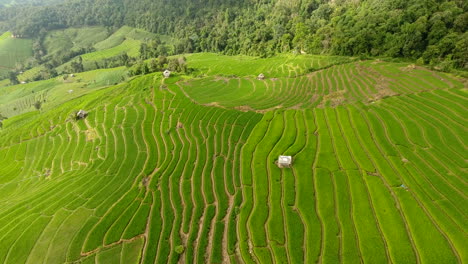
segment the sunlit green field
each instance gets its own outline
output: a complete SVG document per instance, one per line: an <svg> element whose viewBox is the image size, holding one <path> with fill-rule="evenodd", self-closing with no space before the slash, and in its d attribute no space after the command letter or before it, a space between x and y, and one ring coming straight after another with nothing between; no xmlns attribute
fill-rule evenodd
<svg viewBox="0 0 468 264"><path fill-rule="evenodd" d="M125 78L126 72L124 67L109 69L103 69L80 73L76 74L72 77L68 75L62 75L52 79L11 86L0 86L0 114L8 117L12 117L24 113L36 110L34 103L41 102L41 110L52 109L63 103L92 92L98 89L116 84L120 82Z"/></svg>
<svg viewBox="0 0 468 264"><path fill-rule="evenodd" d="M14 70L17 63L22 63L28 58L32 56L32 40L29 39L13 38L12 39L10 31L0 35L0 77L5 74L12 70Z"/></svg>
<svg viewBox="0 0 468 264"><path fill-rule="evenodd" d="M338 57L282 55L268 60L242 56L231 57L212 54L186 55L188 65L195 70L193 76L174 75L166 80L158 73L134 78L120 84L123 72L122 68L81 73L68 82L58 79L0 88L0 113L7 117L0 132L0 263L319 263L464 263L468 261L466 238L467 226L467 151L467 81L458 77L406 64ZM279 155L292 155L293 167L280 169L276 164ZM40 112L28 103L43 95L44 107ZM81 109L90 111L85 120L75 120L72 115ZM27 106L17 113L7 109ZM267 77L263 80L255 79L260 72ZM70 87L81 94L68 93Z"/></svg>

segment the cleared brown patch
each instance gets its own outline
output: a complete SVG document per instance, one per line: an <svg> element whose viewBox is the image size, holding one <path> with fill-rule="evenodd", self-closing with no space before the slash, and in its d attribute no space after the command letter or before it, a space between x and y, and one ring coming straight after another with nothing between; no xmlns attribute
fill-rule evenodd
<svg viewBox="0 0 468 264"><path fill-rule="evenodd" d="M216 107L224 108L224 106L220 105L219 102L213 102L209 103L203 105L205 106Z"/></svg>
<svg viewBox="0 0 468 264"><path fill-rule="evenodd" d="M317 102L315 101L319 100L320 96L316 93L314 93L311 98L310 101L312 103Z"/></svg>
<svg viewBox="0 0 468 264"><path fill-rule="evenodd" d="M367 172L367 175L372 176L381 177L380 173L376 172Z"/></svg>
<svg viewBox="0 0 468 264"><path fill-rule="evenodd" d="M301 108L303 104L304 103L300 103L298 104L293 106L288 109L298 110L301 109Z"/></svg>
<svg viewBox="0 0 468 264"><path fill-rule="evenodd" d="M228 83L230 79L230 78L225 77L221 76L215 76L213 80L216 81L225 81L223 82Z"/></svg>
<svg viewBox="0 0 468 264"><path fill-rule="evenodd" d="M356 64L356 68L359 74L366 75L370 75L376 80L376 84L375 88L377 92L367 95L367 103L371 103L388 97L393 96L399 95L390 88L391 79L382 75L376 70L372 68L363 66L362 64ZM407 67L402 68L407 68L406 72L415 69L416 67L413 63ZM379 61L379 63L383 61ZM377 63L372 63L375 64Z"/></svg>
<svg viewBox="0 0 468 264"><path fill-rule="evenodd" d="M234 107L234 109L245 112L251 111L255 111L256 110L251 107L247 105L242 105L244 106L238 106Z"/></svg>
<svg viewBox="0 0 468 264"><path fill-rule="evenodd" d="M378 92L371 95L367 98L367 103L371 103L388 97L400 95L389 88L385 88L385 87L379 89L377 86Z"/></svg>
<svg viewBox="0 0 468 264"><path fill-rule="evenodd" d="M142 185L146 187L148 186L151 178L149 177L144 177L141 182Z"/></svg>
<svg viewBox="0 0 468 264"><path fill-rule="evenodd" d="M265 109L260 110L256 110L256 112L260 113L264 113L278 109L284 108L283 107L283 105L279 105L277 106Z"/></svg>

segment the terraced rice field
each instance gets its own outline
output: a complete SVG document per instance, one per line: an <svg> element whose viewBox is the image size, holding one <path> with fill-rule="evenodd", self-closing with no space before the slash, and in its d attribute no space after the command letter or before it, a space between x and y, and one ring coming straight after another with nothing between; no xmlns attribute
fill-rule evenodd
<svg viewBox="0 0 468 264"><path fill-rule="evenodd" d="M75 74L75 77L69 77L63 80L63 76L48 80L33 82L11 86L0 86L0 114L7 117L13 117L28 112L37 110L34 105L37 101L41 102L41 109L44 110L52 109L61 104L70 100L92 92L98 89L118 83L124 78L126 72L124 67L117 67L119 68L103 69Z"/></svg>
<svg viewBox="0 0 468 264"><path fill-rule="evenodd" d="M454 263L466 261L466 239L465 207L461 208L459 204L466 204L465 181L466 138L457 137L457 129L463 130L463 117L448 111L450 105L439 104L440 99L458 95L444 91L392 99L375 106L367 107L362 105L300 111L279 111L264 117L262 125L256 127L251 136L258 139L253 142L249 141L241 156L243 164L242 174L246 200L243 204L247 210L241 210L239 217L240 241L239 246L243 258L253 262L268 263L274 262L305 263L321 262L328 263L348 262L385 263ZM293 155L296 163L290 171L278 169L273 160L283 153ZM434 118L430 114L437 114L442 119ZM424 106L425 102L437 107ZM416 117L408 113L422 114Z"/></svg>
<svg viewBox="0 0 468 264"><path fill-rule="evenodd" d="M127 39L119 45L112 48L106 49L84 54L80 56L82 58L82 62L85 70L96 69L95 64L102 62L102 60L114 57L119 55L123 53L127 53L130 57L138 57L141 41L131 39ZM71 61L68 62L61 65L56 68L58 72L67 72L65 68L71 68Z"/></svg>
<svg viewBox="0 0 468 264"><path fill-rule="evenodd" d="M161 80L160 74L147 75L76 98L39 114L35 112L19 115L4 121L4 127L0 134L0 263L291 263L467 263L466 136L467 96L466 80L420 68L408 70L405 65L370 61L344 64L294 78L280 76L258 81L250 77L209 77L198 79L184 79L177 77ZM282 154L294 156L292 168L279 169L274 162ZM74 121L69 116L79 109L86 109L91 113L85 120ZM329 95L340 91L344 99L338 103ZM313 94L320 98L310 103ZM384 96L377 93L384 88Z"/></svg>

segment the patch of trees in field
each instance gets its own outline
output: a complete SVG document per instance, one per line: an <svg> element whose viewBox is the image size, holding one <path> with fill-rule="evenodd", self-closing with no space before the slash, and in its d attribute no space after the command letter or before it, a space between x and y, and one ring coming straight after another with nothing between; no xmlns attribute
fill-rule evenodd
<svg viewBox="0 0 468 264"><path fill-rule="evenodd" d="M164 56L160 56L156 59L152 59L148 61L139 60L129 68L128 73L130 76L141 75L161 71L167 69L171 71L182 73L188 73L192 70L187 67L186 57L172 58L169 59Z"/></svg>

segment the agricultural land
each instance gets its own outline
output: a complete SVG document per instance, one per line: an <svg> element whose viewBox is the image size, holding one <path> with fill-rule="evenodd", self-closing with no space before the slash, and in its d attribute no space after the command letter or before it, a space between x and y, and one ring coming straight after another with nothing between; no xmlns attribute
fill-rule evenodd
<svg viewBox="0 0 468 264"><path fill-rule="evenodd" d="M138 56L140 43L149 33L125 27L113 33L99 27L53 31L46 38L48 54L64 52L63 47L69 50L93 47L91 52L80 55L84 68L82 72L36 81L30 81L42 69L31 70L20 75L27 83L12 85L6 80L0 81L0 118L5 116L0 131L0 263L327 263L468 263L467 142L468 82L465 78L405 62L352 57L284 54L268 58L200 53L184 54L189 73L173 72L169 78L163 78L161 71L130 77L125 67L86 70L88 66L125 52L129 57ZM19 42L5 34L0 39L0 67L14 67L15 62L28 58L27 40ZM293 162L289 168L279 168L276 163L280 155L292 156ZM1 50L6 45L16 48L19 55L11 59ZM81 108L89 113L85 119L77 119L76 114ZM56 67L58 73L77 58L73 58ZM97 36L95 41L80 41L88 34ZM65 43L54 47L54 37ZM263 72L265 79L256 78Z"/></svg>

